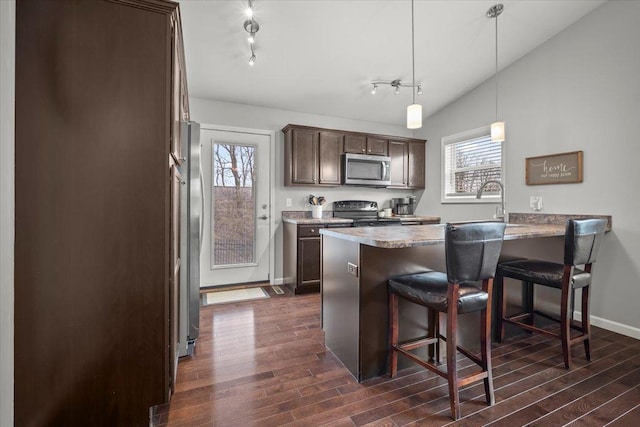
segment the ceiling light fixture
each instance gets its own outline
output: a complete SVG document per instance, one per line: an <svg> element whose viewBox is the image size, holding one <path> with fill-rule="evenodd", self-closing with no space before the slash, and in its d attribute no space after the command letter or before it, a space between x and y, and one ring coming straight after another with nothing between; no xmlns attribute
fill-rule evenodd
<svg viewBox="0 0 640 427"><path fill-rule="evenodd" d="M415 73L415 55L414 32L414 0L411 0L411 25L412 47L412 99L413 103L407 107L407 129L417 129L422 127L422 107L420 104L416 104L415 99L416 92Z"/></svg>
<svg viewBox="0 0 640 427"><path fill-rule="evenodd" d="M253 9L252 0L248 0L248 6L245 11L246 15L249 19L246 19L243 24L245 31L249 33L247 39L250 45L251 51L251 56L249 60L249 65L254 66L256 58L255 51L255 45L256 33L259 31L260 27L258 23L254 18L254 13Z"/></svg>
<svg viewBox="0 0 640 427"><path fill-rule="evenodd" d="M498 16L502 13L504 8L503 4L496 4L489 9L486 14L487 18L495 18L495 72L494 76L495 84L495 122L491 124L491 142L503 142L505 139L505 122L501 121L498 121Z"/></svg>
<svg viewBox="0 0 640 427"><path fill-rule="evenodd" d="M416 84L408 83L404 83L399 79L389 81L373 81L369 83L372 87L371 94L375 95L378 86L385 85L391 86L394 90L394 94L400 94L400 87L414 88L418 88L417 94L420 95L422 94L422 88L421 90L422 83L414 83Z"/></svg>

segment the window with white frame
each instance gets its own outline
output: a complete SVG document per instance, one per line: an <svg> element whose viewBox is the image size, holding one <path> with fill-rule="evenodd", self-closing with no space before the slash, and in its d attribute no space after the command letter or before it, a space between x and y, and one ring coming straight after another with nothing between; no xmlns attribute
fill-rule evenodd
<svg viewBox="0 0 640 427"><path fill-rule="evenodd" d="M503 144L490 141L490 126L477 129L442 138L442 203L463 203L476 202L476 194L482 184L488 180L503 180ZM500 197L499 188L496 184L486 186L483 195L483 201Z"/></svg>

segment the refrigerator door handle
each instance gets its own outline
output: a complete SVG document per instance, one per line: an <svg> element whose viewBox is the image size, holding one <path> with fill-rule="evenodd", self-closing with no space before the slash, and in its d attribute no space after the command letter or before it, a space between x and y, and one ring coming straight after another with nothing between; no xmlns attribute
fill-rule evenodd
<svg viewBox="0 0 640 427"><path fill-rule="evenodd" d="M205 208L204 210L205 201L204 180L202 170L202 161L200 155L199 159L200 165L199 171L200 179L201 201L200 211L200 234L199 232L200 239L200 253L202 252L203 238L204 226L204 222ZM202 143L200 146L202 154Z"/></svg>

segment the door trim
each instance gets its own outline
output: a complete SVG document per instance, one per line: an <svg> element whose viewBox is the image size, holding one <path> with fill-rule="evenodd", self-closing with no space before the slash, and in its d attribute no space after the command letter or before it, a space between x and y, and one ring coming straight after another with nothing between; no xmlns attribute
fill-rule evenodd
<svg viewBox="0 0 640 427"><path fill-rule="evenodd" d="M275 266L275 232L276 228L275 213L275 183L274 179L275 169L275 161L276 131L258 129L201 123L201 130L220 131L235 133L241 133L268 136L269 138L269 204L269 258L270 256L268 277L270 286L274 284Z"/></svg>

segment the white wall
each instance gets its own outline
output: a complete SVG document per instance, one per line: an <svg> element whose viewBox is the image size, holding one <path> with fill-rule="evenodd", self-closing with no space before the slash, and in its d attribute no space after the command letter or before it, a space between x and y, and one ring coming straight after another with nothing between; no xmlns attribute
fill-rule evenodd
<svg viewBox="0 0 640 427"><path fill-rule="evenodd" d="M390 199L394 197L402 197L413 194L413 191L346 187L328 187L324 188L304 187L284 187L284 138L281 129L288 124L294 124L399 136L413 137L412 132L403 126L389 125L281 110L239 104L208 100L190 97L191 119L200 123L272 131L276 132L275 169L272 173L276 216L275 261L276 266L275 279L282 279L282 237L281 210L311 210L306 201L309 194L324 195L327 199L328 209L332 209L331 202L346 199L361 199L377 201L380 205L390 206ZM292 198L292 207L286 207L286 198ZM210 221L207 216L204 221ZM200 285L207 286L206 282Z"/></svg>
<svg viewBox="0 0 640 427"><path fill-rule="evenodd" d="M14 354L14 189L14 164L15 66L15 0L0 1L0 426L13 426Z"/></svg>
<svg viewBox="0 0 640 427"><path fill-rule="evenodd" d="M640 337L640 257L640 224L637 217L640 212L640 166L640 56L637 49L640 36L640 2L609 1L499 74L499 116L506 121L507 139L505 149L506 161L507 211L528 212L529 195L542 195L545 213L562 213L609 214L613 216L613 231L607 235L596 265L591 307L594 323ZM432 141L427 147L427 178L431 184L421 199L417 212L439 213L444 220L481 217L491 217L492 205L440 205L440 139L445 136L486 125L494 120L494 81L489 80L428 119L419 135ZM584 182L579 184L525 186L524 158L576 150L584 151ZM509 19L507 9L503 19Z"/></svg>

